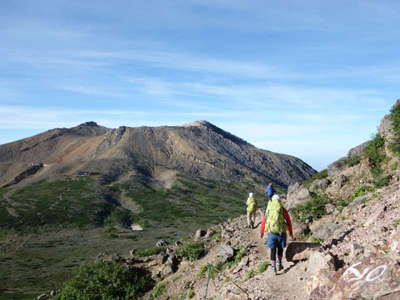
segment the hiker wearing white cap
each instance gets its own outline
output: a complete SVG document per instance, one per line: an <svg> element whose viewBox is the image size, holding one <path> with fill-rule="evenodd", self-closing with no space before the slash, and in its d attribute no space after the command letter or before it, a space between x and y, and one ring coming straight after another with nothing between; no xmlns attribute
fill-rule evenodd
<svg viewBox="0 0 400 300"><path fill-rule="evenodd" d="M266 246L271 249L271 257L270 255L272 270L275 275L277 274L277 270L281 271L283 268L282 262L283 250L286 246L286 231L288 230L291 238L293 239L293 232L292 225L289 213L284 207L281 201L279 196L275 194L268 203L266 211L265 216L262 221L260 235L262 239L265 231L267 234ZM278 266L275 265L278 257Z"/></svg>
<svg viewBox="0 0 400 300"><path fill-rule="evenodd" d="M256 199L253 197L253 193L249 193L249 196L246 203L247 207L247 221L248 227L253 229L254 227L255 218L257 207Z"/></svg>

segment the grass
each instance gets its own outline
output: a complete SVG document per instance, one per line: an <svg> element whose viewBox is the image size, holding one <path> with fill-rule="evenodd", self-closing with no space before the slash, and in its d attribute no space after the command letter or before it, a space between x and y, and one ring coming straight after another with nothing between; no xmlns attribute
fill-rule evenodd
<svg viewBox="0 0 400 300"><path fill-rule="evenodd" d="M200 259L203 255L204 257L205 251L204 244L201 242L197 242L192 241L185 243L177 252L178 256L180 256L189 260L190 261L194 261Z"/></svg>
<svg viewBox="0 0 400 300"><path fill-rule="evenodd" d="M9 204L19 217L11 216L4 212L4 205L0 210L0 223L16 229L25 230L40 226L70 226L74 227L97 226L103 225L108 217L110 217L109 223L120 223L123 225L127 225L129 217L129 212L118 207L108 190L100 186L91 178L81 178L77 179L70 179L51 181L44 181L25 187L14 190L9 196Z"/></svg>
<svg viewBox="0 0 400 300"><path fill-rule="evenodd" d="M311 242L313 243L317 243L321 244L325 241L323 239L315 237L311 237Z"/></svg>
<svg viewBox="0 0 400 300"><path fill-rule="evenodd" d="M393 222L394 227L400 226L400 219L398 219Z"/></svg>
<svg viewBox="0 0 400 300"><path fill-rule="evenodd" d="M58 288L67 280L80 265L102 252L106 254L115 253L125 256L132 247L132 239L138 249L143 249L144 255L154 250L148 250L158 239L177 240L199 228L204 228L243 214L246 208L245 201L249 191L254 191L254 187L246 182L221 182L183 176L178 176L178 182L169 190L158 188L142 183L135 185L131 182L113 183L109 186L99 184L95 178L83 177L40 182L31 186L13 190L0 188L0 224L7 224L9 228L1 228L0 237L1 242L8 240L8 234L16 235L16 243L7 245L7 252L0 254L0 286L6 286L9 292L19 289L18 295L12 297L20 297ZM120 207L116 201L122 193L127 194L140 209L131 214ZM133 232L121 229L132 221L145 225L143 231ZM201 248L187 247L185 255L191 260L201 256ZM11 205L20 216L18 219L8 213L7 205ZM5 192L9 195L10 203L3 201ZM221 232L217 232L212 238L219 239ZM261 199L262 195L256 194L257 199Z"/></svg>
<svg viewBox="0 0 400 300"><path fill-rule="evenodd" d="M165 251L165 247L160 247L154 246L156 247L151 247L139 249L134 252L134 254L141 257L145 257L155 255L160 253L164 251Z"/></svg>
<svg viewBox="0 0 400 300"><path fill-rule="evenodd" d="M262 263L258 266L258 272L261 273L265 272L267 269L269 265L269 263L270 262L266 261Z"/></svg>
<svg viewBox="0 0 400 300"><path fill-rule="evenodd" d="M140 208L133 217L136 223L141 224L148 234L161 228L170 228L174 230L178 236L182 236L194 232L196 229L220 223L231 217L235 217L245 213L245 201L251 186L247 183L239 183L219 182L197 178L191 178L183 176L179 176L175 185L170 189L158 188L148 185L135 186L125 185L119 188ZM171 240L175 237L166 236L162 239ZM261 199L261 194L258 199Z"/></svg>
<svg viewBox="0 0 400 300"><path fill-rule="evenodd" d="M326 214L325 205L330 202L328 198L318 194L311 193L311 200L303 204L292 209L291 213L296 221L303 223L310 219L315 221L320 218Z"/></svg>
<svg viewBox="0 0 400 300"><path fill-rule="evenodd" d="M151 292L150 297L146 300L152 300L159 299L159 298L165 291L167 287L166 283L160 283L156 285L156 286Z"/></svg>
<svg viewBox="0 0 400 300"><path fill-rule="evenodd" d="M374 180L375 187L380 188L388 185L390 182L392 178L392 176L390 175L384 176L382 175L378 177Z"/></svg>
<svg viewBox="0 0 400 300"><path fill-rule="evenodd" d="M371 192L375 191L375 187L369 186L362 186L358 188L357 188L349 198L338 201L337 200L337 205L342 207L346 207L347 206L357 198L363 196L368 193ZM367 202L365 201L364 201L365 203Z"/></svg>
<svg viewBox="0 0 400 300"><path fill-rule="evenodd" d="M195 291L190 289L190 290L187 291L185 297L186 300L188 298L191 299L196 295Z"/></svg>
<svg viewBox="0 0 400 300"><path fill-rule="evenodd" d="M361 156L355 155L352 156L347 158L346 162L347 166L352 167L359 164L361 161Z"/></svg>
<svg viewBox="0 0 400 300"><path fill-rule="evenodd" d="M375 190L375 188L370 186L362 186L358 188L353 192L352 197L354 199L358 197L362 196L370 192L376 191Z"/></svg>

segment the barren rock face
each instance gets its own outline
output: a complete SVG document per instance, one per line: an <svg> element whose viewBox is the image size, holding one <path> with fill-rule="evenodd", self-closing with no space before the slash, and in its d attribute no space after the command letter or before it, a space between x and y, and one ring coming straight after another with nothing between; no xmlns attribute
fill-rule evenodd
<svg viewBox="0 0 400 300"><path fill-rule="evenodd" d="M288 192L285 204L288 209L292 208L296 206L304 203L310 200L311 198L310 194L307 188L302 185L298 184L300 183L296 183L293 185L289 186L288 191Z"/></svg>
<svg viewBox="0 0 400 300"><path fill-rule="evenodd" d="M110 129L100 126L93 122L88 122L69 129L55 129L33 137L0 146L0 186L13 181L15 177L27 170L33 163L43 163L45 167L34 176L44 178L57 174L88 174L95 173L114 179L120 177L129 172L135 176L150 178L167 187L172 185L176 171L209 179L234 181L246 179L262 182L272 181L276 184L285 187L292 183L306 179L316 172L308 165L295 157L258 149L245 141L205 121L199 121L185 126L141 127L137 128L121 127L117 129Z"/></svg>

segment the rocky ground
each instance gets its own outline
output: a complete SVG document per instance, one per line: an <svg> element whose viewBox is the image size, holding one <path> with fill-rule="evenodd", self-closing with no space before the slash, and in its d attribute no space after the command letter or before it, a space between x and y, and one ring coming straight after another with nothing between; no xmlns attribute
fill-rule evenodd
<svg viewBox="0 0 400 300"><path fill-rule="evenodd" d="M168 265L168 259L163 260L167 263L162 263L164 254L148 258L143 262L133 256L132 261L152 269L155 277L160 276L164 278L159 284L163 285L164 291L154 299L204 299L208 282L207 299L361 299L400 299L400 238L399 226L396 222L400 216L400 204L397 186L393 185L378 192L379 197L366 202L362 202L334 217L330 216L325 217L333 224L340 225L322 245L308 242L290 242L286 252L285 269L277 275L273 275L269 266L264 270L261 265L269 262L268 253L264 245L264 240L259 237L259 229L247 229L245 215L210 229L204 236L199 231L197 238L205 243L208 253L198 261L192 262L185 260L176 265L176 273ZM208 281L205 269L208 264L218 266L224 263L214 278ZM241 251L245 253L237 263L227 264L235 259L235 254ZM171 247L169 257L173 257L176 247Z"/></svg>

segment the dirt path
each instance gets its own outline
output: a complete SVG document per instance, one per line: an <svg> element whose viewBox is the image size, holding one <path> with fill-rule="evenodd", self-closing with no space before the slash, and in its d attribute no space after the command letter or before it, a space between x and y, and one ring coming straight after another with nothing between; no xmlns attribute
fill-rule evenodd
<svg viewBox="0 0 400 300"><path fill-rule="evenodd" d="M296 264L289 262L287 262L284 257L283 262L284 270L278 272L278 275L274 275L270 267L263 273L257 276L260 278L254 278L254 280L250 281L246 287L249 290L256 289L258 285L265 285L270 291L272 295L271 299L291 299L304 300L308 299L306 288L305 268L307 267L307 262L300 262ZM257 244L257 250L263 260L270 261L269 257L270 253L264 244L265 242L265 236L262 240L260 237L260 229L258 228L251 231L252 238ZM255 295L262 298L264 295Z"/></svg>
<svg viewBox="0 0 400 300"><path fill-rule="evenodd" d="M271 271L270 266L261 274L259 270L260 265L265 262L269 262L269 250L264 246L265 238L261 239L259 235L259 227L252 230L247 228L245 215L227 226L227 232L231 232L229 237L217 242L208 251L207 255L199 260L194 262L190 262L186 261L181 264L179 270L164 281L167 288L162 297L156 299L186 299L185 294L189 289L195 292L193 300L203 300L207 283L206 276L200 277L201 269L208 264L212 264L216 265L218 261L219 244L231 242L234 248L239 249L244 246L249 249L248 255L237 265L225 269L217 274L214 280L210 280L208 288L207 299L222 300L270 300L274 299L283 300L307 300L305 269L308 262L302 262L295 264L284 261L284 270L275 275ZM243 268L239 268L243 262Z"/></svg>

